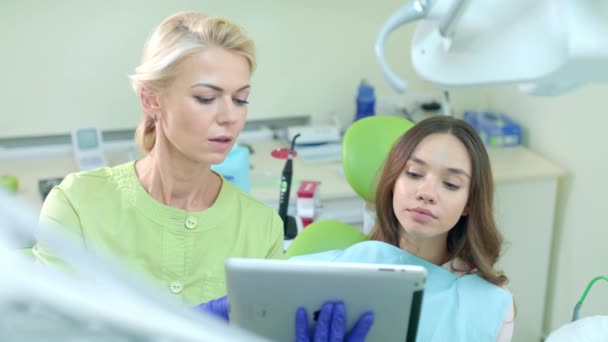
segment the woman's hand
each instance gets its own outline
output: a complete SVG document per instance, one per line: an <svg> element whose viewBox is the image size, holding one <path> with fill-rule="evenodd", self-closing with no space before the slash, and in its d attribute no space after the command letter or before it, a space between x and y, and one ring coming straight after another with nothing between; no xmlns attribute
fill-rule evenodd
<svg viewBox="0 0 608 342"><path fill-rule="evenodd" d="M346 315L344 302L331 302L329 301L324 303L318 316L317 322L311 335L309 329L307 313L304 308L298 308L295 319L296 327L296 342L339 342L343 341L352 342L360 342L364 341L373 323L374 317L372 312L366 312L361 315L353 328L350 332L346 332Z"/></svg>
<svg viewBox="0 0 608 342"><path fill-rule="evenodd" d="M346 312L344 302L334 302L328 301L323 304L318 315L317 321L311 334L309 330L309 326L307 313L305 309L300 307L296 312L295 319L296 330L295 334L297 342L363 342L373 325L374 317L372 312L366 312L362 314L350 332L346 332ZM229 321L229 304L226 296L200 304L194 308L195 310L212 314L226 321Z"/></svg>
<svg viewBox="0 0 608 342"><path fill-rule="evenodd" d="M207 302L200 304L194 308L195 310L212 314L226 321L229 321L229 305L226 295L217 299L211 300Z"/></svg>

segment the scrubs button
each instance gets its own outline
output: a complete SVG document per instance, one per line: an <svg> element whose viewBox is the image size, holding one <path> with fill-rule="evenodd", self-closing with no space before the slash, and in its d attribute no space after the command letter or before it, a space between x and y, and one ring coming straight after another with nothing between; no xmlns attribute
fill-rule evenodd
<svg viewBox="0 0 608 342"><path fill-rule="evenodd" d="M198 221L196 217L192 216L188 216L185 221L185 224L186 228L190 229L194 229L197 227L198 223Z"/></svg>
<svg viewBox="0 0 608 342"><path fill-rule="evenodd" d="M172 281L169 285L170 291L175 294L178 294L182 292L183 288L183 284L179 281Z"/></svg>

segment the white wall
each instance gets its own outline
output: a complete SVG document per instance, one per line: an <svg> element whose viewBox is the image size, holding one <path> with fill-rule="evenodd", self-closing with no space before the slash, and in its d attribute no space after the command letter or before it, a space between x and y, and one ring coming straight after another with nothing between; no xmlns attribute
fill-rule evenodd
<svg viewBox="0 0 608 342"><path fill-rule="evenodd" d="M178 1L146 0L57 0L49 1L27 0L7 0L0 3L0 38L3 52L0 56L0 95L2 102L0 113L0 138L67 133L71 127L84 124L93 124L105 129L127 129L135 127L140 116L139 104L130 87L127 76L139 61L145 39L161 20L177 10L194 10L227 17L242 25L256 41L258 52L258 68L252 81L253 92L250 98L250 118L268 118L311 113L314 121L328 121L333 114L347 121L353 119L356 88L361 78L366 77L375 85L379 96L392 93L382 78L373 53L373 45L380 26L391 13L403 4L403 0L386 0L373 2L361 0L306 1L306 5L296 0L259 0L253 1L225 0L184 0ZM403 29L392 36L387 54L389 60L401 75L411 74L406 43L412 29ZM410 80L415 90L427 91L428 84L416 78Z"/></svg>
<svg viewBox="0 0 608 342"><path fill-rule="evenodd" d="M553 253L552 275L549 280L548 302L545 329L552 330L570 321L573 307L579 299L588 282L596 275L608 275L608 225L607 221L608 205L606 198L608 191L608 145L606 141L608 124L605 101L608 97L608 85L592 85L563 96L547 98L532 97L521 94L513 87L500 87L489 89L489 108L503 111L521 123L525 129L524 144L564 168L567 173L559 187ZM580 316L589 316L597 314L608 315L608 283L602 281L595 284L584 303Z"/></svg>

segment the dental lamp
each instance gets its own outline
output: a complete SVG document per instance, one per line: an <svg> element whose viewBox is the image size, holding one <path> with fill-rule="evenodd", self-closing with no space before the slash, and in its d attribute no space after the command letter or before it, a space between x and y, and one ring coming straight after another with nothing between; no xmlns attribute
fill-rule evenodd
<svg viewBox="0 0 608 342"><path fill-rule="evenodd" d="M391 32L403 25L418 22L411 44L410 57L415 71L423 78L442 87L452 87L500 84L518 84L520 90L530 95L549 96L560 95L588 83L608 82L608 1L598 0L478 0L412 0L394 12L382 26L377 36L375 47L376 56L385 77L395 90L403 92L408 86L387 64L384 53L385 44Z"/></svg>

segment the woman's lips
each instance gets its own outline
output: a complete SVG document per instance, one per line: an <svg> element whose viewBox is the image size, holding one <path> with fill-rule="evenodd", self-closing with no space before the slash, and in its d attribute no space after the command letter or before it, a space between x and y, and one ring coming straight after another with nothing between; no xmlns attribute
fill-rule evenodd
<svg viewBox="0 0 608 342"><path fill-rule="evenodd" d="M222 150L227 148L231 146L232 140L232 138L228 137L216 137L208 139L208 140L211 146L215 147Z"/></svg>
<svg viewBox="0 0 608 342"><path fill-rule="evenodd" d="M414 208L407 211L411 213L411 214L414 219L415 220L421 222L428 222L436 218L435 216L430 210L422 208Z"/></svg>

